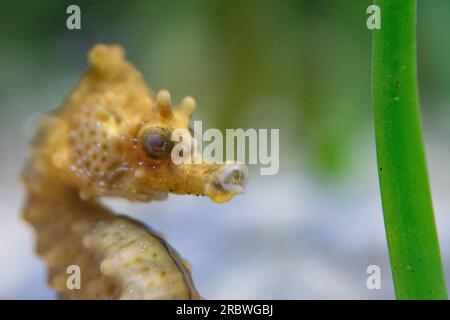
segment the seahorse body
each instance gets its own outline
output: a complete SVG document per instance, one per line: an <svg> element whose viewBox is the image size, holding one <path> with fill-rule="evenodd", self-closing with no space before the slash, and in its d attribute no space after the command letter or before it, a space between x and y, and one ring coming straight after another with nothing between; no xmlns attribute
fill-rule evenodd
<svg viewBox="0 0 450 320"><path fill-rule="evenodd" d="M195 299L200 297L194 287L188 266L165 241L149 228L127 217L115 215L97 201L102 196L122 197L134 201L164 200L167 193L207 195L216 202L224 202L241 191L246 179L246 169L243 165L197 164L173 164L170 156L172 145L170 135L175 129L188 128L191 115L195 108L195 101L187 96L177 108L172 108L169 93L163 89L155 96L146 85L140 73L126 60L120 46L99 44L89 52L90 69L81 79L77 87L58 110L43 119L31 147L31 152L22 176L28 194L22 216L35 228L37 236L37 251L44 259L49 269L49 283L59 294L61 298L72 299ZM68 289L66 268L71 265L78 265L81 271L81 289Z"/></svg>

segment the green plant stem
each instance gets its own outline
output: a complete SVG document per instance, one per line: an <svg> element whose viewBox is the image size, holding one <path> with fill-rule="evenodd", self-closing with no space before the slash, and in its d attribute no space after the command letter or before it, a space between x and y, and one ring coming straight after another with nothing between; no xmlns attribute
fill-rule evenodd
<svg viewBox="0 0 450 320"><path fill-rule="evenodd" d="M373 99L378 167L384 217L390 259L397 299L447 299L447 291L440 253L433 211L422 136L418 98L416 63L416 0L378 0L374 2L381 8L381 30L374 30L372 75L373 83Z"/></svg>

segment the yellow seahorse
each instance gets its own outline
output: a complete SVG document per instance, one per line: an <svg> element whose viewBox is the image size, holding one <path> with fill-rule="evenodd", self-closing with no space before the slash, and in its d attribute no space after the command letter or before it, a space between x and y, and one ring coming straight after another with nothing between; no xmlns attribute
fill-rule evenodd
<svg viewBox="0 0 450 320"><path fill-rule="evenodd" d="M37 234L37 251L44 259L49 269L48 282L64 299L195 299L199 296L192 282L188 265L163 239L147 227L127 217L113 214L98 202L101 196L118 196L134 201L163 200L169 193L206 195L216 202L224 202L242 191L247 172L245 166L237 164L174 164L170 155L173 144L170 134L177 128L187 129L196 104L193 98L185 97L177 108L172 108L169 92L162 90L156 95L147 87L141 75L124 57L123 49L117 45L97 44L89 53L90 69L81 79L77 87L66 99L62 107L42 120L39 130L31 146L31 152L22 176L27 192L27 198L23 213L25 220L33 226ZM67 267L77 265L81 271L81 288L68 288Z"/></svg>

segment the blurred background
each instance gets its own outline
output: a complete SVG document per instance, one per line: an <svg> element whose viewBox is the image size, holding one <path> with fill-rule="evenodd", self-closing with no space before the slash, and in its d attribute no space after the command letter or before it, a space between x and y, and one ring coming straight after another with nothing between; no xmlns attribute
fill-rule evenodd
<svg viewBox="0 0 450 320"><path fill-rule="evenodd" d="M394 297L388 259L377 178L370 92L371 32L366 27L368 0L207 1L53 1L0 1L0 299L54 299L56 294L46 286L46 268L33 251L34 241L32 230L20 220L20 211L25 194L18 178L27 153L27 144L41 115L58 107L87 68L86 53L96 42L120 43L153 90L169 89L175 103L187 94L195 97L199 105L193 119L203 120L203 128L280 128L280 172L273 176L260 176L256 167L252 167L247 193L223 205L216 205L206 198L172 196L165 202L136 205L115 199L105 202L116 211L132 215L165 235L169 242L193 265L193 278L201 295L209 299L390 299ZM450 276L450 58L450 2L446 0L419 1L419 72L424 130L437 223L448 280ZM66 7L75 3L81 7L81 30L66 30ZM368 265L380 265L382 284L381 290L367 290Z"/></svg>

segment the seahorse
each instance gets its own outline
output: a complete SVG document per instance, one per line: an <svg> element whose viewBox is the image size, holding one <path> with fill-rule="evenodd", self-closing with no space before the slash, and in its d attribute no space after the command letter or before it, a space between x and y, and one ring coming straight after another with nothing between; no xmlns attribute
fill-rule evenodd
<svg viewBox="0 0 450 320"><path fill-rule="evenodd" d="M88 53L90 67L73 90L57 110L43 118L30 147L30 151L22 176L27 194L22 216L35 230L37 237L36 250L48 266L48 282L61 299L196 299L200 297L193 283L189 265L165 240L149 227L124 215L114 214L100 202L102 197L110 196L143 202L166 199L168 193L206 195L216 202L225 202L243 190L247 176L246 166L239 164L218 164L203 162L199 164L176 164L171 159L171 150L175 147L170 135L177 129L188 129L191 116L197 105L193 97L185 97L177 107L173 107L169 91L162 90L155 94L145 83L141 74L125 57L123 48L115 44L97 44ZM67 267L77 265L80 271L80 288L68 286Z"/></svg>

